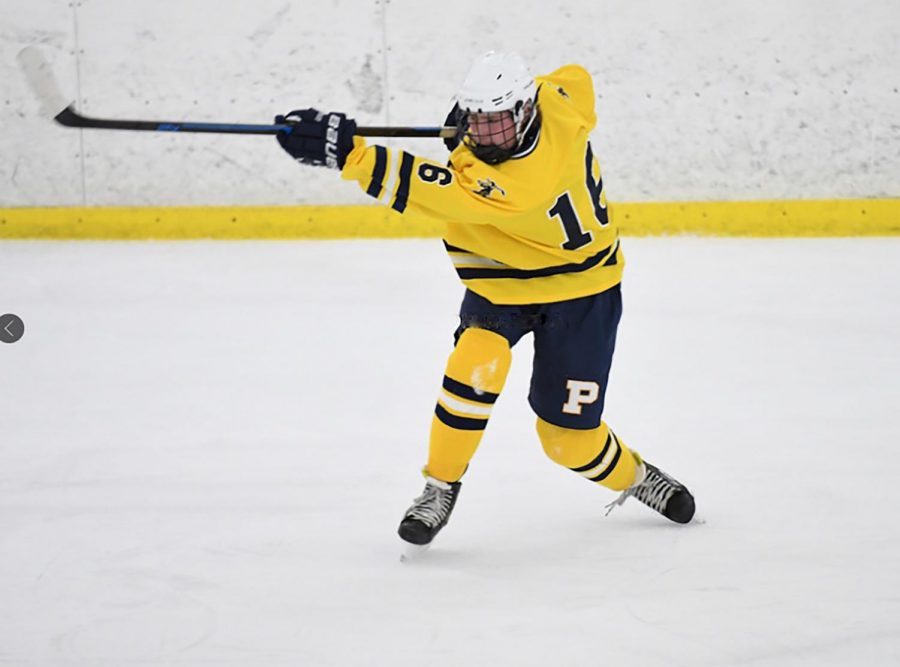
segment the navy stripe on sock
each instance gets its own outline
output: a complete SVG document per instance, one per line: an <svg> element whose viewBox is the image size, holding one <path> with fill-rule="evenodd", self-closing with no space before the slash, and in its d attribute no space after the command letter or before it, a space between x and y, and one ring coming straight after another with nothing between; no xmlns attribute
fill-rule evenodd
<svg viewBox="0 0 900 667"><path fill-rule="evenodd" d="M611 434L608 434L607 440L604 447L597 457L587 464L576 468L570 468L575 472L581 473L589 470L600 464L610 448L612 441Z"/></svg>
<svg viewBox="0 0 900 667"><path fill-rule="evenodd" d="M617 450L610 464L603 472L598 475L594 477L588 478L591 481L595 482L599 482L607 478L615 468L618 462L622 452L622 448L617 446Z"/></svg>
<svg viewBox="0 0 900 667"><path fill-rule="evenodd" d="M460 417L452 414L445 409L438 403L435 409L435 414L441 422L454 429L472 431L485 429L488 421L487 419L476 419Z"/></svg>
<svg viewBox="0 0 900 667"><path fill-rule="evenodd" d="M443 381L443 388L458 397L480 403L487 404L491 404L495 403L499 395L494 393L486 392L479 393L472 387L456 381L445 375Z"/></svg>

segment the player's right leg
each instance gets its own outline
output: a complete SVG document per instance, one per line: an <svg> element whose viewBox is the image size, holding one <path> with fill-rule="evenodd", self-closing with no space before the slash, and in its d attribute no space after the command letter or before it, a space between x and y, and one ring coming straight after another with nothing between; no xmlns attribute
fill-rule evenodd
<svg viewBox="0 0 900 667"><path fill-rule="evenodd" d="M446 523L455 504L461 485L459 481L478 447L488 422L493 405L503 387L511 362L511 351L508 341L502 336L486 329L470 328L463 331L449 359L432 420L428 461L425 469L426 485L423 492L408 509L399 527L399 535L408 542L421 545L429 543Z"/></svg>
<svg viewBox="0 0 900 667"><path fill-rule="evenodd" d="M397 532L405 541L419 545L428 544L448 521L461 487L460 481L482 438L494 404L503 388L511 362L511 347L529 329L528 310L513 306L498 306L468 291L462 304L456 345L448 361L432 420L428 461L424 471L427 486L408 509Z"/></svg>

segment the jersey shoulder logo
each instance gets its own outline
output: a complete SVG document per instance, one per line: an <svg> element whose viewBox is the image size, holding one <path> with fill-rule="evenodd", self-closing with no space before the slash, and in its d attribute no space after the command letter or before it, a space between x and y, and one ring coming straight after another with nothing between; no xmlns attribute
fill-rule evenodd
<svg viewBox="0 0 900 667"><path fill-rule="evenodd" d="M506 192L491 179L486 178L484 179L478 179L477 183L480 189L475 192L476 194L489 199L493 191L499 192L501 196L506 196Z"/></svg>

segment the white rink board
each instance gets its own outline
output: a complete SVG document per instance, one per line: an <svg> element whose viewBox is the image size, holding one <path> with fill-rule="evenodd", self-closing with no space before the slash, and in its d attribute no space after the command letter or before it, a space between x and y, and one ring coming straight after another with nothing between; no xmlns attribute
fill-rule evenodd
<svg viewBox="0 0 900 667"><path fill-rule="evenodd" d="M29 43L43 46L69 96L88 114L128 118L267 123L275 113L308 106L346 111L364 124L435 125L443 121L451 98L473 58L489 48L520 50L540 74L572 61L584 64L595 77L599 121L594 140L611 201L682 201L886 197L900 195L900 77L900 5L893 0L761 0L715 3L708 0L574 2L560 8L548 3L460 0L447 7L409 0L296 3L273 0L224 4L215 0L185 0L179 3L103 0L0 0L0 155L0 206L114 206L321 204L366 202L360 189L324 171L298 170L271 138L80 131L57 127L37 116L38 107L15 68L15 54ZM402 144L423 155L441 160L447 156L440 142L431 140Z"/></svg>
<svg viewBox="0 0 900 667"><path fill-rule="evenodd" d="M550 463L542 454L526 399L531 352L528 337L515 350L513 371L470 471L451 522L424 560L402 566L395 528L409 500L421 490L426 437L462 291L437 241L281 243L0 243L0 304L26 321L25 338L0 350L0 664L95 666L165 665L633 665L889 665L900 655L900 537L894 528L900 499L896 407L900 399L900 243L897 239L747 240L626 239L625 310L605 415L622 438L692 486L704 524L674 527L632 500L605 519L603 505L615 496Z"/></svg>

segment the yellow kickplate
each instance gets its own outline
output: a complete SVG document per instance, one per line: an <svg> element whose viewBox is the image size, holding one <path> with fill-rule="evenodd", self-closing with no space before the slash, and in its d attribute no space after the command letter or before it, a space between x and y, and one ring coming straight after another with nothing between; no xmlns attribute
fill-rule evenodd
<svg viewBox="0 0 900 667"><path fill-rule="evenodd" d="M0 239L115 240L260 239L328 239L440 237L442 229L440 224L416 219L379 206L298 206L294 207L107 207L85 208L0 208ZM830 236L877 236L900 235L900 199L649 203L610 204L610 211L624 236L650 236L688 234L712 236L797 237Z"/></svg>

